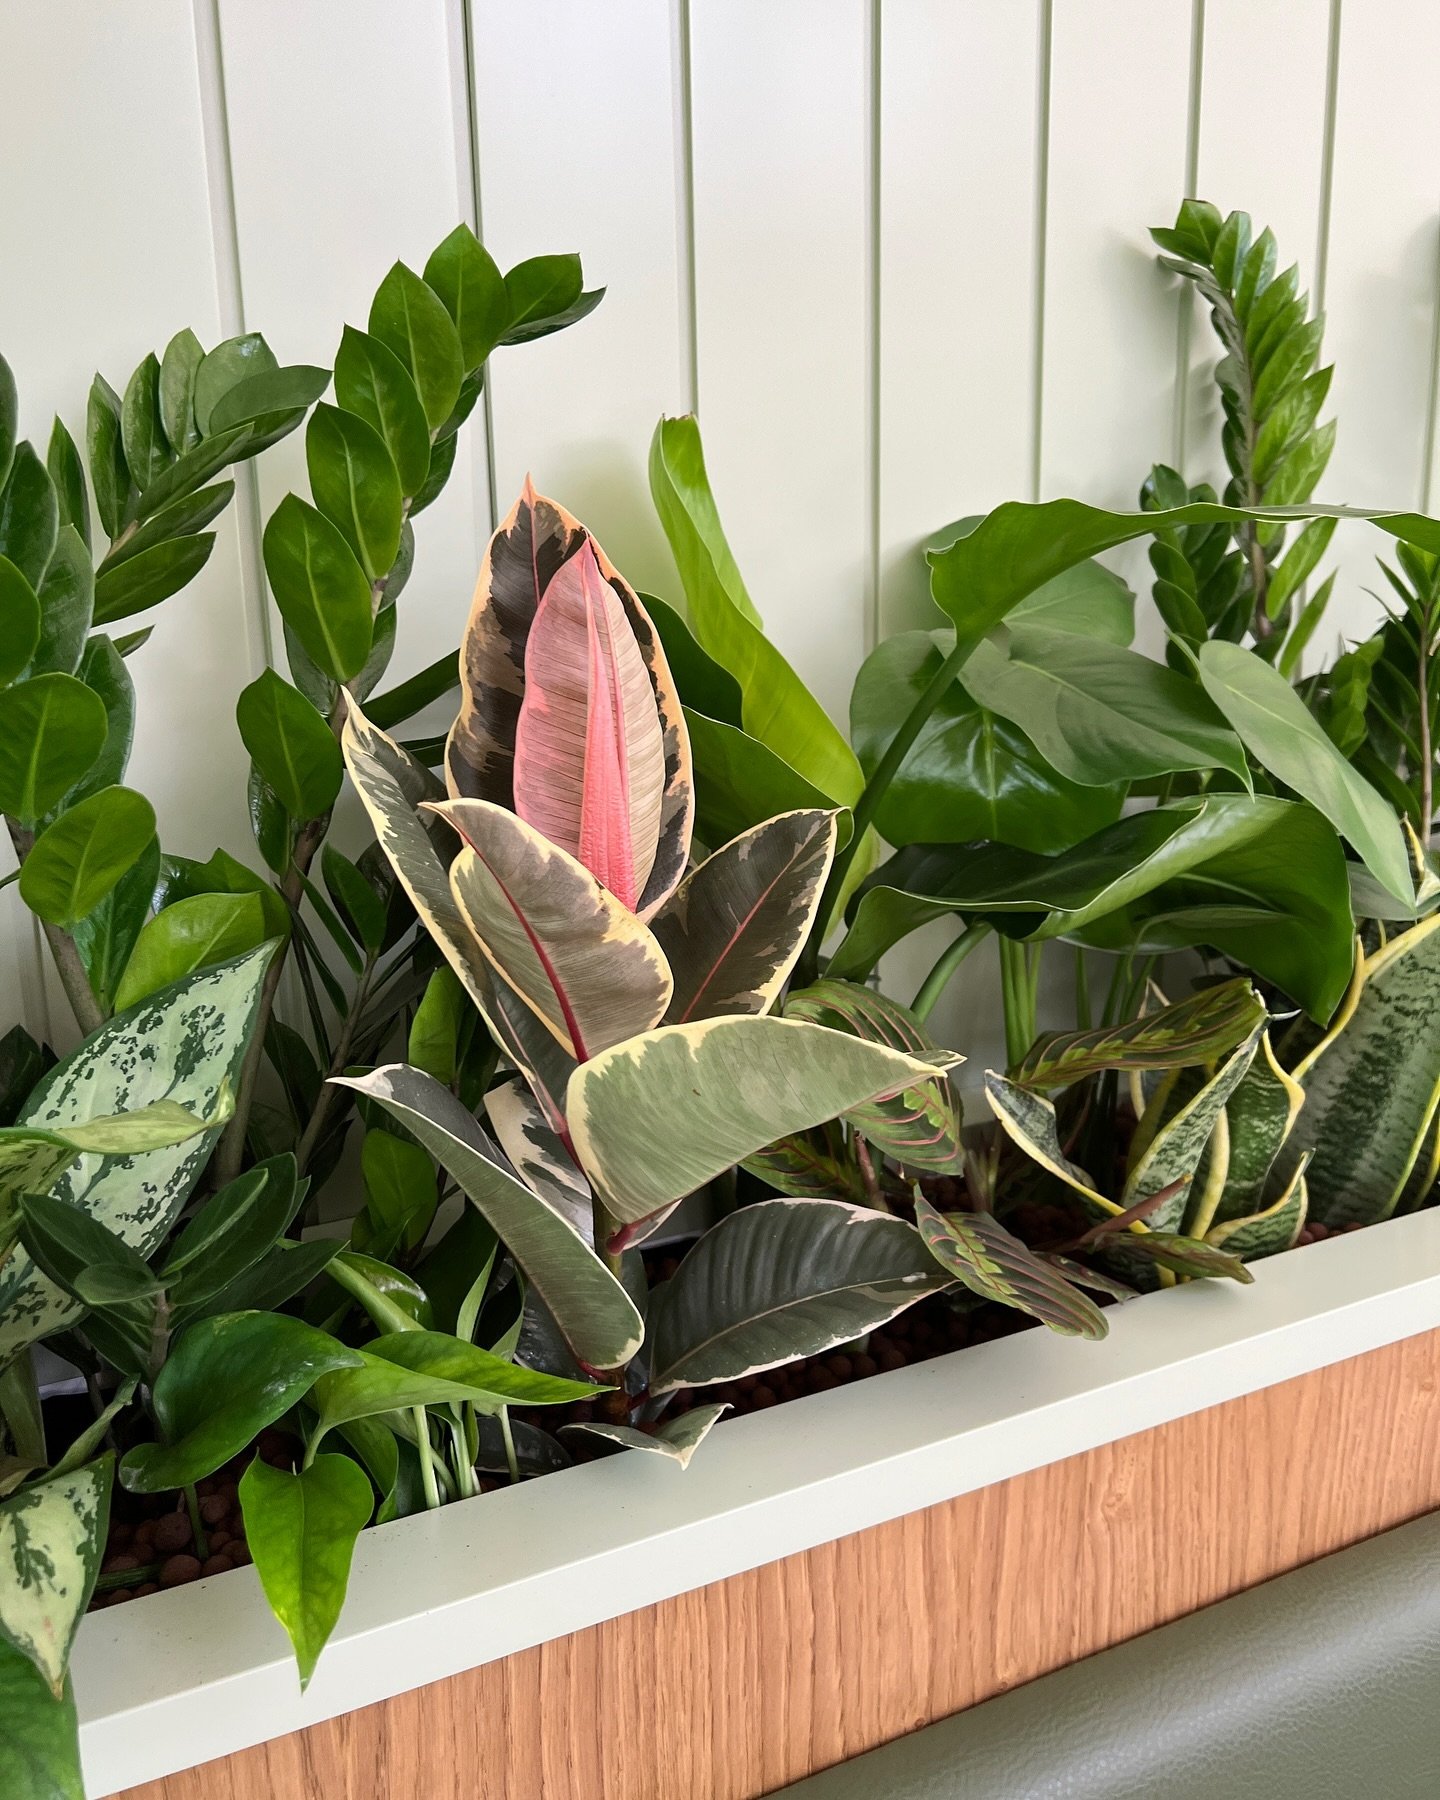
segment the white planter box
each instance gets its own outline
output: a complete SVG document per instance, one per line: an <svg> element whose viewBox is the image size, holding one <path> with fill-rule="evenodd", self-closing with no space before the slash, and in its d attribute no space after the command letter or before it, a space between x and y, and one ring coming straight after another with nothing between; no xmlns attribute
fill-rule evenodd
<svg viewBox="0 0 1440 1800"><path fill-rule="evenodd" d="M345 1610L309 1690L302 1697L285 1637L268 1612L252 1568L92 1614L83 1622L73 1663L87 1792L103 1796L252 1745L1179 1417L1440 1326L1440 1209L1300 1249L1256 1265L1254 1286L1209 1281L1151 1294L1110 1311L1111 1336L1097 1345L1032 1330L721 1425L686 1472L645 1454L618 1455L361 1535Z"/></svg>

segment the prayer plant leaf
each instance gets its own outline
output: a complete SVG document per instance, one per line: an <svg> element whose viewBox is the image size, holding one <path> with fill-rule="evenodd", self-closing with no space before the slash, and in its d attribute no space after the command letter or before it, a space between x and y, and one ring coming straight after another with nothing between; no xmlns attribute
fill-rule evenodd
<svg viewBox="0 0 1440 1800"><path fill-rule="evenodd" d="M1160 1070L1212 1061L1231 1050L1266 1020L1266 1008L1248 980L1239 977L1201 989L1186 999L1110 1027L1042 1035L1010 1073L1012 1081L1039 1091L1054 1091L1105 1070Z"/></svg>
<svg viewBox="0 0 1440 1800"><path fill-rule="evenodd" d="M692 870L652 920L652 929L674 977L675 990L664 1016L667 1023L682 1024L728 1013L767 1013L779 996L813 924L834 854L837 816L834 811L806 810L782 814L740 835Z"/></svg>
<svg viewBox="0 0 1440 1800"><path fill-rule="evenodd" d="M577 1158L612 1214L623 1222L636 1222L691 1193L736 1163L782 1138L933 1078L962 1059L945 1051L917 1057L799 1020L739 1015L662 1028L611 1048L575 1070L567 1092L565 1112Z"/></svg>
<svg viewBox="0 0 1440 1800"><path fill-rule="evenodd" d="M664 1421L648 1429L593 1422L571 1424L561 1427L561 1437L595 1438L622 1449L633 1449L664 1457L685 1469L711 1429L729 1408L729 1403L693 1407L676 1418Z"/></svg>
<svg viewBox="0 0 1440 1800"><path fill-rule="evenodd" d="M925 1295L951 1283L908 1221L838 1201L774 1199L755 1202L731 1213L697 1242L672 1278L651 1295L650 1319L651 1393L734 1380L835 1347L881 1325Z"/></svg>
<svg viewBox="0 0 1440 1800"><path fill-rule="evenodd" d="M860 1167L843 1155L843 1145L832 1140L834 1134L809 1132L786 1137L744 1159L742 1166L782 1194L794 1198L834 1198L868 1206L869 1199Z"/></svg>
<svg viewBox="0 0 1440 1800"><path fill-rule="evenodd" d="M941 1268L981 1297L1029 1314L1060 1334L1100 1340L1107 1334L1108 1325L1100 1308L1048 1261L1040 1258L989 1213L940 1212L922 1196L916 1195L916 1220L920 1235Z"/></svg>
<svg viewBox="0 0 1440 1800"><path fill-rule="evenodd" d="M0 1566L6 1573L0 1585L0 1638L33 1663L57 1699L63 1694L68 1661L74 1638L91 1596L105 1546L114 1471L114 1457L108 1453L82 1467L29 1484L0 1503Z"/></svg>
<svg viewBox="0 0 1440 1800"><path fill-rule="evenodd" d="M1223 1278L1249 1285L1255 1279L1237 1254L1208 1242L1168 1231L1149 1231L1142 1234L1127 1235L1122 1243L1125 1258L1135 1259L1189 1278ZM1108 1249L1118 1251L1120 1247L1112 1242Z"/></svg>
<svg viewBox="0 0 1440 1800"><path fill-rule="evenodd" d="M460 1186L497 1233L537 1294L543 1299L577 1358L591 1368L614 1368L626 1362L639 1348L643 1333L641 1317L625 1290L570 1224L505 1168L483 1130L447 1088L405 1065L393 1065L341 1083L379 1104L409 1130Z"/></svg>

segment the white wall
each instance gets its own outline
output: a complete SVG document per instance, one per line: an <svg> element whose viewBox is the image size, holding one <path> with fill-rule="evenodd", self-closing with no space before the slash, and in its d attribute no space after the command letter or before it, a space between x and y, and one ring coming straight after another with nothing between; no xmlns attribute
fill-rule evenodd
<svg viewBox="0 0 1440 1800"><path fill-rule="evenodd" d="M742 568L775 637L837 714L875 632L920 617L925 595L914 544L937 524L1004 500L1067 493L1124 506L1152 460L1182 457L1193 478L1216 469L1204 375L1212 347L1148 254L1145 227L1169 221L1187 188L1272 223L1326 302L1340 431L1328 499L1431 506L1440 196L1440 8L1425 0L463 0L1 0L0 344L19 380L25 430L41 440L56 409L77 428L94 368L116 381L185 323L209 342L241 327L264 330L283 360L326 361L396 255L416 265L457 218L477 219L499 261L577 247L608 298L580 329L495 359L488 415L471 426L451 489L420 523L417 574L405 597L396 674L423 665L456 639L494 502L507 503L526 470L585 517L638 584L676 592L645 490L645 451L656 416L699 406L713 476ZM135 663L143 704L134 775L157 802L168 847L194 854L246 843L233 698L267 655L268 611L257 553L259 520L303 467L294 441L270 454L199 583L156 615L156 636ZM0 894L0 1014L47 1027L47 990L14 890ZM1368 616L1369 548L1344 546L1347 624ZM983 999L987 977L968 972L952 1029Z"/></svg>

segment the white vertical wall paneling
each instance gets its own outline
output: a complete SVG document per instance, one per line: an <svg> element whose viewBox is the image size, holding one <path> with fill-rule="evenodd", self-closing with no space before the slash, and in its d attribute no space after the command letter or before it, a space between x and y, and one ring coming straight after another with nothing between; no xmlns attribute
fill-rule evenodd
<svg viewBox="0 0 1440 1800"><path fill-rule="evenodd" d="M63 26L22 7L0 11L0 65L6 69L8 98L0 114L0 235L6 246L6 280L0 288L0 335L20 386L23 427L42 452L56 410L83 444L86 397L96 367L119 389L135 365L185 324L213 343L219 320L194 24L189 0L157 0L143 8L118 10L99 0L86 0L69 9ZM210 563L190 589L134 623L154 623L154 637L131 661L140 711L129 780L154 799L166 848L204 856L219 842L245 842L244 755L224 720L250 672L252 640L240 595L235 521L224 519ZM74 1037L64 1000L52 989L51 1012L57 1037ZM6 892L7 917L13 917L15 896Z"/></svg>
<svg viewBox="0 0 1440 1800"><path fill-rule="evenodd" d="M300 8L284 0L220 0L221 31L245 326L263 332L282 362L332 363L345 322L364 329L373 292L397 258L419 272L433 247L472 210L464 135L456 131L458 1L316 0ZM443 494L415 522L417 549L413 575L401 599L397 647L386 684L428 664L459 640L488 523L488 476L482 412L477 410L463 429L454 470ZM308 496L302 432L263 458L259 482L266 516L289 488Z"/></svg>
<svg viewBox="0 0 1440 1800"><path fill-rule="evenodd" d="M838 721L845 721L853 673L865 649L871 604L870 351L868 324L869 214L870 12L865 0L696 0L692 23L695 243L700 417L712 483L740 567L771 635Z"/></svg>
<svg viewBox="0 0 1440 1800"><path fill-rule="evenodd" d="M1212 201L1224 214L1237 209L1250 212L1257 233L1267 225L1276 235L1280 269L1298 263L1303 285L1312 291L1318 274L1324 177L1330 0L1270 0L1258 7L1250 0L1204 0L1203 57L1198 129L1197 196ZM1224 466L1219 447L1220 413L1212 376L1220 351L1205 308L1195 304L1183 446L1186 479L1223 484Z"/></svg>
<svg viewBox="0 0 1440 1800"><path fill-rule="evenodd" d="M540 8L521 0L489 0L472 9L475 122L485 242L504 269L531 255L579 251L588 288L608 289L597 311L579 325L540 341L499 352L490 367L491 407L498 509L506 512L529 471L537 485L592 527L616 564L639 587L680 599L674 570L649 498L645 458L658 417L689 409L686 357L690 320L682 310L685 204L676 129L678 0L625 0L599 9L583 0L554 0Z"/></svg>
<svg viewBox="0 0 1440 1800"><path fill-rule="evenodd" d="M1330 401L1339 421L1336 449L1324 486L1328 497L1359 505L1406 506L1426 502L1421 490L1433 375L1437 257L1440 246L1440 113L1434 105L1434 78L1440 66L1440 9L1399 0L1349 0L1342 11L1335 133L1335 163L1326 285L1326 354L1337 365ZM1336 534L1340 576L1327 624L1352 636L1369 629L1379 610L1363 589L1384 587L1374 560L1383 540L1358 525Z"/></svg>

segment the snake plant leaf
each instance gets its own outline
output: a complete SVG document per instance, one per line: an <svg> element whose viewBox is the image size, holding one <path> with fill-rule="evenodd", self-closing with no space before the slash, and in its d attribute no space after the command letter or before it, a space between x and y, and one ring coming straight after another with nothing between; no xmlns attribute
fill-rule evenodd
<svg viewBox="0 0 1440 1800"><path fill-rule="evenodd" d="M51 1129L70 1127L107 1112L137 1111L157 1100L168 1100L202 1119L214 1119L223 1091L235 1091L256 1018L260 989L274 950L271 944L190 976L113 1018L43 1079L21 1112L16 1124ZM89 1158L59 1177L52 1192L81 1206L144 1257L154 1252L184 1204L209 1157L220 1128L218 1124L175 1145L94 1162ZM16 1251L0 1271L0 1363L14 1351L70 1323L81 1310L38 1271L28 1257Z"/></svg>
<svg viewBox="0 0 1440 1800"><path fill-rule="evenodd" d="M739 1015L659 1029L611 1048L578 1067L570 1081L565 1111L577 1158L614 1217L623 1222L635 1222L682 1198L770 1143L931 1078L963 1060L947 1051L916 1057L799 1020Z"/></svg>
<svg viewBox="0 0 1440 1800"><path fill-rule="evenodd" d="M1251 1035L1267 1016L1264 1003L1246 978L1240 977L1201 989L1185 999L1117 1025L1082 1031L1043 1034L1009 1074L1019 1084L1042 1092L1060 1089L1105 1070L1136 1071L1159 1070L1214 1061Z"/></svg>
<svg viewBox="0 0 1440 1800"><path fill-rule="evenodd" d="M523 1181L582 1237L588 1240L593 1232L593 1198L587 1181L522 1077L513 1077L494 1085L485 1095L485 1109L499 1145Z"/></svg>
<svg viewBox="0 0 1440 1800"><path fill-rule="evenodd" d="M1225 769L1249 787L1249 769L1240 741L1215 705L1185 676L1132 650L1062 632L1017 623L1000 644L990 640L977 646L963 668L960 679L974 701L1019 728L1056 773L1082 786L1103 787L1188 770Z"/></svg>
<svg viewBox="0 0 1440 1800"><path fill-rule="evenodd" d="M917 1192L916 1221L921 1237L941 1268L981 1297L1029 1314L1060 1334L1097 1340L1107 1335L1108 1325L1101 1309L1052 1264L1038 1256L989 1213L941 1212Z"/></svg>
<svg viewBox="0 0 1440 1800"><path fill-rule="evenodd" d="M946 690L896 774L876 814L876 824L889 843L897 847L918 842L998 841L1036 851L1062 850L1113 822L1119 815L1124 789L1079 785L1057 772L1016 725L979 705L958 680ZM863 769L871 776L898 729L938 672L954 634L917 631L887 637L866 659L855 682L850 709L852 738Z"/></svg>
<svg viewBox="0 0 1440 1800"><path fill-rule="evenodd" d="M743 833L692 870L652 920L652 929L674 977L675 989L664 1017L666 1023L681 1024L727 1014L768 1012L780 994L814 922L835 850L837 819L835 811L810 809L785 813Z"/></svg>
<svg viewBox="0 0 1440 1800"><path fill-rule="evenodd" d="M1228 1126L1223 1124L1225 1106L1254 1061L1260 1035L1258 1025L1240 1047L1233 1051L1201 1088L1160 1127L1131 1169L1122 1196L1122 1208L1128 1212L1164 1193L1165 1198L1145 1217L1150 1230L1162 1233L1179 1230L1186 1218L1195 1177L1208 1146L1219 1128L1218 1156L1228 1142Z"/></svg>
<svg viewBox="0 0 1440 1800"><path fill-rule="evenodd" d="M683 714L661 642L639 599L580 523L552 501L535 493L528 480L519 500L491 538L480 573L460 655L461 708L446 744L446 780L451 797L476 798L517 810L516 765L517 736L528 687L527 643L546 593L563 568L586 546L619 608L646 671L662 735L664 769L658 837L653 861L635 910L647 917L679 882L688 860L694 805L691 752Z"/></svg>
<svg viewBox="0 0 1440 1800"><path fill-rule="evenodd" d="M323 1454L297 1473L271 1467L256 1456L238 1484L248 1546L268 1602L292 1642L303 1692L339 1617L345 1596L355 1540L371 1518L375 1503L370 1480L359 1464L343 1454Z"/></svg>
<svg viewBox="0 0 1440 1800"><path fill-rule="evenodd" d="M33 1662L57 1699L63 1694L70 1649L93 1590L105 1544L114 1471L114 1455L107 1454L79 1468L28 1485L0 1503L0 1566L6 1573L0 1585L0 1638Z"/></svg>
<svg viewBox="0 0 1440 1800"><path fill-rule="evenodd" d="M665 957L650 930L579 861L505 808L480 800L452 800L428 805L458 831L464 844L449 873L455 906L495 971L543 1022L566 1053L581 1061L612 1045L651 1029L664 1015L674 987Z"/></svg>
<svg viewBox="0 0 1440 1800"><path fill-rule="evenodd" d="M1215 1247L1249 1262L1292 1248L1306 1220L1309 1203L1304 1165L1296 1168L1284 1190L1271 1205L1256 1213L1231 1218L1213 1226L1206 1234L1206 1241Z"/></svg>
<svg viewBox="0 0 1440 1800"><path fill-rule="evenodd" d="M503 1166L492 1143L463 1105L444 1087L406 1065L392 1065L365 1076L340 1081L380 1105L407 1128L453 1178L489 1222L550 1312L577 1358L591 1368L616 1368L638 1350L644 1332L640 1316L626 1291L573 1228Z"/></svg>
<svg viewBox="0 0 1440 1800"><path fill-rule="evenodd" d="M688 1466L696 1450L712 1428L730 1407L728 1403L694 1407L675 1418L660 1423L649 1430L595 1422L569 1424L561 1428L561 1437L597 1439L617 1447L638 1450L663 1457L677 1464L682 1470Z"/></svg>
<svg viewBox="0 0 1440 1800"><path fill-rule="evenodd" d="M1289 1135L1281 1161L1285 1177L1303 1152L1313 1152L1307 1181L1311 1220L1333 1227L1388 1218L1395 1211L1424 1147L1440 1101L1440 1009L1432 1003L1440 977L1440 914L1434 914L1395 937L1361 964L1358 1000L1353 1011L1308 1059L1291 1069L1306 1091L1305 1103Z"/></svg>
<svg viewBox="0 0 1440 1800"><path fill-rule="evenodd" d="M1232 1220L1256 1216L1272 1170L1305 1101L1304 1088L1279 1064L1268 1029L1261 1036L1259 1049L1247 1072L1226 1104L1228 1139L1228 1168L1213 1218L1217 1229ZM1293 1171L1286 1191L1293 1191L1297 1171ZM1205 1235L1218 1242L1213 1230Z"/></svg>
<svg viewBox="0 0 1440 1800"><path fill-rule="evenodd" d="M706 1233L685 1257L674 1277L652 1294L650 1316L651 1393L734 1380L832 1348L881 1325L919 1299L951 1283L908 1221L838 1201L773 1199L741 1207Z"/></svg>
<svg viewBox="0 0 1440 1800"><path fill-rule="evenodd" d="M868 1206L869 1198L860 1168L843 1155L843 1145L832 1141L828 1133L813 1132L790 1135L744 1159L741 1166L773 1187L777 1192L795 1198L834 1198Z"/></svg>
<svg viewBox="0 0 1440 1800"><path fill-rule="evenodd" d="M848 1110L845 1120L877 1149L905 1168L952 1174L961 1166L961 1112L959 1100L946 1076L908 1088L900 1094ZM808 1021L916 1056L930 1056L941 1048L909 1009L879 993L854 984L826 979L788 997L784 1016Z"/></svg>
<svg viewBox="0 0 1440 1800"><path fill-rule="evenodd" d="M1398 899L1411 900L1414 888L1399 820L1389 805L1338 750L1287 679L1254 652L1236 644L1213 639L1200 648L1199 674L1206 691L1259 763L1314 806L1352 846L1371 873Z"/></svg>
<svg viewBox="0 0 1440 1800"><path fill-rule="evenodd" d="M1048 1100L993 1071L985 1071L986 1100L1006 1135L1029 1157L1067 1185L1103 1216L1115 1217L1126 1210L1099 1192L1092 1177L1065 1155L1060 1139L1054 1105Z"/></svg>
<svg viewBox="0 0 1440 1800"><path fill-rule="evenodd" d="M742 689L742 727L837 805L854 806L865 781L855 754L816 698L765 635L726 542L706 472L698 425L693 417L660 420L652 440L649 466L651 493L677 565L686 599L690 629L708 655L729 671Z"/></svg>

